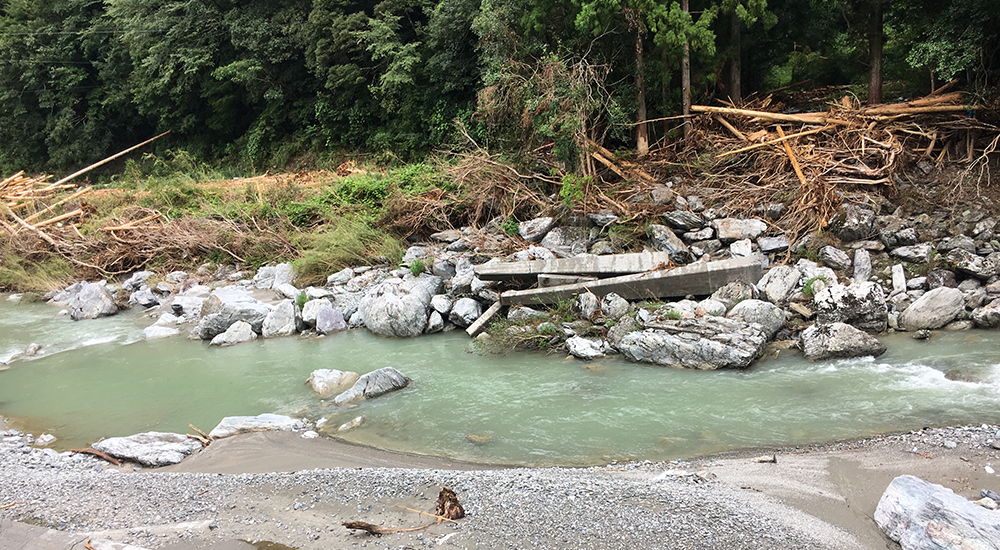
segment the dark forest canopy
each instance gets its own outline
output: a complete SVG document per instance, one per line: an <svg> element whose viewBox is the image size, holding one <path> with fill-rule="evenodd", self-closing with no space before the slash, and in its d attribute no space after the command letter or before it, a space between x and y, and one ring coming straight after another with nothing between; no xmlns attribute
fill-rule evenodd
<svg viewBox="0 0 1000 550"><path fill-rule="evenodd" d="M549 143L570 161L574 136L585 132L624 147L636 147L635 120L677 115L681 110L681 64L685 42L691 48L691 95L695 104L771 90L811 78L811 85L853 85L852 91L865 101L872 61L881 62L885 101L929 93L930 87L957 77L965 91L995 99L1000 70L1000 1L967 0L691 0L687 12L678 1L619 0L171 0L0 0L0 172L76 168L167 129L173 132L164 147L186 150L202 159L249 163L258 168L281 163L300 153L342 149L389 151L404 158L455 141L457 123L482 146L510 150ZM649 125L651 143L676 130L675 123Z"/></svg>

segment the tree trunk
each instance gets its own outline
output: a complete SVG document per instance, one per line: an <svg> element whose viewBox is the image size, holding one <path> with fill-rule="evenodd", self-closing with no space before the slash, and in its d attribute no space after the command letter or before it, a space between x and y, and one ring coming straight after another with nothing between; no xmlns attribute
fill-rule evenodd
<svg viewBox="0 0 1000 550"><path fill-rule="evenodd" d="M640 156L646 155L649 150L649 145L648 126L646 122L647 116L647 112L645 96L645 88L643 70L644 65L643 50L643 44L641 28L637 29L635 49L636 53L636 80L638 109L637 120L638 123L636 132L637 146L637 154Z"/></svg>
<svg viewBox="0 0 1000 550"><path fill-rule="evenodd" d="M686 40L683 48L682 71L682 100L684 120L684 135L685 141L689 141L693 130L689 117L691 112L691 99L690 56L690 45ZM684 12L689 12L689 0L681 0L681 7Z"/></svg>
<svg viewBox="0 0 1000 550"><path fill-rule="evenodd" d="M871 13L869 19L869 51L870 65L868 93L868 105L882 104L882 72L883 50L883 11L882 0L870 0Z"/></svg>
<svg viewBox="0 0 1000 550"><path fill-rule="evenodd" d="M741 47L742 22L734 9L731 15L730 26L732 54L730 62L730 71L729 94L730 98L734 103L738 103L742 101L741 88L741 58L742 54Z"/></svg>

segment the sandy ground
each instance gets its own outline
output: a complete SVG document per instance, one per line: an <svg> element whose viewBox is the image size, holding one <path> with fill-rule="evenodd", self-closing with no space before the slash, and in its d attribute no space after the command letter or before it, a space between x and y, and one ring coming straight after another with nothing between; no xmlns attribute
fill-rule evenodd
<svg viewBox="0 0 1000 550"><path fill-rule="evenodd" d="M379 450L325 439L306 440L293 433L269 432L239 436L218 441L178 465L155 470L166 475L149 495L149 513L161 521L148 522L141 528L85 530L71 523L57 531L44 531L18 523L17 507L0 511L0 547L33 550L80 548L81 536L128 541L142 548L237 550L283 550L287 548L432 548L440 546L468 548L507 548L523 546L496 539L497 523L518 521L511 511L483 500L505 492L489 484L526 476L554 493L538 502L560 509L571 520L578 513L582 522L594 507L564 495L579 487L582 494L600 490L605 478L628 489L639 487L638 495L608 505L651 513L655 519L672 515L668 506L651 506L642 490L665 473L700 472L712 479L685 488L672 477L679 490L678 499L694 503L707 496L751 511L766 522L816 536L810 548L899 549L883 536L871 518L882 492L894 477L908 473L949 488L968 498L976 497L981 489L1000 490L1000 479L985 468L1000 461L1000 451L992 447L1000 427L986 425L963 428L938 428L806 448L751 450L666 463L611 464L601 468L513 470ZM467 508L494 523L483 528L474 523L434 525L417 533L401 533L380 537L344 530L334 518L359 519L387 527L420 525L425 518L398 506L431 511L441 483L466 487ZM174 475L187 486L186 493L227 493L213 504L221 507L213 521L170 522L171 498L158 487L173 485ZM708 538L705 546L677 544L676 548L719 548L708 515L693 518ZM108 492L150 471L123 465ZM317 485L354 486L351 498L320 496ZM559 541L541 538L533 547L561 548ZM621 547L620 545L591 543L573 543L576 548ZM771 548L767 543L742 542L732 548ZM56 526L44 512L37 512L31 521ZM70 537L64 546L45 546L57 536ZM629 548L657 548L646 540ZM777 462L758 462L759 457L774 455ZM367 487L373 481L400 487ZM793 548L784 537L776 547ZM719 532L733 532L732 526L719 525ZM31 530L18 536L11 527ZM623 537L627 534L611 532L610 537Z"/></svg>

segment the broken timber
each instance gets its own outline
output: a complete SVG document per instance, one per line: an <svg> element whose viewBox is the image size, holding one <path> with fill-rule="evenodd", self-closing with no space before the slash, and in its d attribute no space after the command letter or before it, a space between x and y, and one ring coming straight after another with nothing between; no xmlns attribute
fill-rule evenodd
<svg viewBox="0 0 1000 550"><path fill-rule="evenodd" d="M603 277L640 273L657 269L669 264L670 258L668 252L652 252L647 251L639 253L593 256L476 265L475 274L482 280L516 280L524 282L532 282L542 274Z"/></svg>
<svg viewBox="0 0 1000 550"><path fill-rule="evenodd" d="M552 304L589 291L600 297L613 292L628 300L654 299L698 295L709 295L722 286L734 281L756 282L761 278L762 268L759 259L749 258L734 259L690 264L667 271L652 271L603 279L596 281L518 291L508 291L501 294L501 305Z"/></svg>

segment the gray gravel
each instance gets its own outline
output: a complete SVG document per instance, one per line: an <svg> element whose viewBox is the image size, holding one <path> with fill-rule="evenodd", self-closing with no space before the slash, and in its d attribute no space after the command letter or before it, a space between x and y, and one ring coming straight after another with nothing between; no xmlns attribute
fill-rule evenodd
<svg viewBox="0 0 1000 550"><path fill-rule="evenodd" d="M8 430L0 443L0 504L19 503L0 511L0 519L13 519L73 533L93 533L147 548L188 548L180 544L216 540L268 540L303 549L325 549L351 546L389 548L584 548L769 549L848 548L855 545L849 535L760 493L741 491L692 472L687 462L612 464L602 468L576 469L555 468L458 471L379 468L311 470L302 472L234 475L161 473L131 466L116 468L93 457L31 448L32 437ZM342 521L360 520L388 527L417 526L430 519L396 507L401 505L433 513L435 496L442 485L455 489L468 514L457 525L445 523L421 531L377 537L343 528Z"/></svg>

